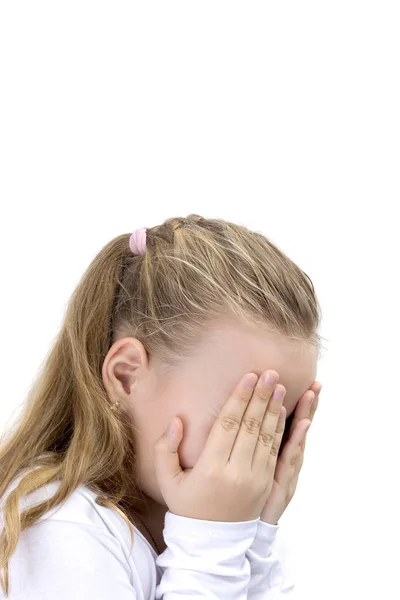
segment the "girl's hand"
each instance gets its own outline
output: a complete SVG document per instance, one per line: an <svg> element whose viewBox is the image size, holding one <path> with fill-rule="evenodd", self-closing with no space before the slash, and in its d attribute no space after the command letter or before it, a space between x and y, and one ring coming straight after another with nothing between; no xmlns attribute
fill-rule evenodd
<svg viewBox="0 0 400 600"><path fill-rule="evenodd" d="M179 460L178 448L183 436L183 423L178 417L174 417L175 431L162 435L154 446L156 474L161 493L170 512L186 517L214 521L245 521L257 519L272 489L277 458L284 428L286 409L282 406L283 396L276 387L278 375L274 370L264 373L272 376L271 380L265 381L263 376L259 378L253 373L245 375L236 386L213 425L202 453L194 467L182 470Z"/></svg>
<svg viewBox="0 0 400 600"><path fill-rule="evenodd" d="M285 511L295 492L299 475L304 459L304 452L307 432L311 424L319 403L319 395L323 385L315 381L303 395L297 404L289 432L285 431L282 441L275 472L272 490L260 515L260 520L275 525Z"/></svg>

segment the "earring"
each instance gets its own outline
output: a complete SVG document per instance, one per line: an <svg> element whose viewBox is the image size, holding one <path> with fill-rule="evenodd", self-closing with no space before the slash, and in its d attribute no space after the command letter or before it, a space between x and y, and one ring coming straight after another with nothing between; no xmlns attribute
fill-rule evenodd
<svg viewBox="0 0 400 600"><path fill-rule="evenodd" d="M111 408L111 410L116 411L118 410L120 404L119 401L114 402L116 403L112 403Z"/></svg>

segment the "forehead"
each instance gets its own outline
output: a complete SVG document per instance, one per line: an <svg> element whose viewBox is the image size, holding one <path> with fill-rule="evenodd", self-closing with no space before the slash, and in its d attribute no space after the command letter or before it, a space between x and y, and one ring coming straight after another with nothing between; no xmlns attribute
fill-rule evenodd
<svg viewBox="0 0 400 600"><path fill-rule="evenodd" d="M208 331L201 344L200 355L210 369L220 369L221 375L225 372L226 380L233 387L245 372L251 371L259 375L267 369L276 370L279 375L279 381L286 389L286 395L284 401L288 418L293 411L299 399L315 380L317 369L317 349L314 345L303 340L295 340L276 333L266 328L258 328L245 324L225 322L217 324Z"/></svg>

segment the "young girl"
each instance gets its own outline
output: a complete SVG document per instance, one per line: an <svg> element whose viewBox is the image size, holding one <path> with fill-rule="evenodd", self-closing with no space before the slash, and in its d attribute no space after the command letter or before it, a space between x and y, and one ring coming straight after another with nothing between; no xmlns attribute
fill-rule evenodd
<svg viewBox="0 0 400 600"><path fill-rule="evenodd" d="M196 598L269 600L290 595L295 583L287 567L285 546L277 535L280 518L294 494L304 455L305 436L316 409L321 386L315 379L320 342L320 310L312 282L303 271L263 235L236 224L191 214L186 218L170 218L160 225L116 237L97 254L72 295L62 328L29 395L20 423L2 439L0 450L0 493L2 513L0 545L1 597L29 600L112 600Z"/></svg>

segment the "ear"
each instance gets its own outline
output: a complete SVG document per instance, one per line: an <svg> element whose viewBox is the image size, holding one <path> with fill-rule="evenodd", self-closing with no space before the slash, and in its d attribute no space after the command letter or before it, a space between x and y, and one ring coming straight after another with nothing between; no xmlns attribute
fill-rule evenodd
<svg viewBox="0 0 400 600"><path fill-rule="evenodd" d="M104 386L111 400L115 401L119 398L125 398L130 395L133 387L139 379L145 376L148 370L148 358L147 353L142 343L134 337L126 337L115 342L109 350L103 363L102 370L102 377Z"/></svg>

